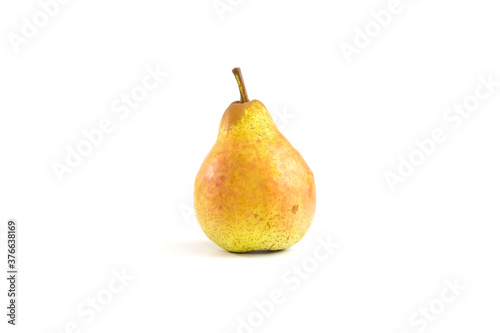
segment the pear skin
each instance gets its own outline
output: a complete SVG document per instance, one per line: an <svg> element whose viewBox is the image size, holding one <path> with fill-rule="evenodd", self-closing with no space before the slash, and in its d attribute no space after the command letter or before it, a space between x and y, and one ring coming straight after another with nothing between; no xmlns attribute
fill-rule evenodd
<svg viewBox="0 0 500 333"><path fill-rule="evenodd" d="M304 237L312 222L315 213L316 199L314 176L302 156L279 131L268 111L260 101L248 99L239 68L234 71L240 89L241 101L232 103L225 112L220 122L218 136L215 144L203 162L196 177L194 191L194 206L197 219L204 232L214 243L231 252L245 252L259 250L280 250L290 247Z"/></svg>

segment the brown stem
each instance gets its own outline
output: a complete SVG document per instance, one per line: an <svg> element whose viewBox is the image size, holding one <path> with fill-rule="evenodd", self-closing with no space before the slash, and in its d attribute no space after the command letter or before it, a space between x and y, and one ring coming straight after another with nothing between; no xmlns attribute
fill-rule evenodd
<svg viewBox="0 0 500 333"><path fill-rule="evenodd" d="M237 67L232 70L232 71L237 81L240 93L240 101L243 103L245 103L249 101L242 75L242 73L239 67Z"/></svg>

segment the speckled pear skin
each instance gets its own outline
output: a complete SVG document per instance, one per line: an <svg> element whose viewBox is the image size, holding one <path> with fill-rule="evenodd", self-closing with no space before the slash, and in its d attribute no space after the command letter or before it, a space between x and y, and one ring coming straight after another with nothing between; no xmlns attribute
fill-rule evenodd
<svg viewBox="0 0 500 333"><path fill-rule="evenodd" d="M198 222L208 238L221 247L232 252L245 252L257 250L280 250L290 247L304 237L312 222L315 213L316 199L314 176L301 155L279 131L265 106L258 99L246 103L238 102L232 103L225 112L220 123L217 141L203 162L195 180L194 197L194 206Z"/></svg>

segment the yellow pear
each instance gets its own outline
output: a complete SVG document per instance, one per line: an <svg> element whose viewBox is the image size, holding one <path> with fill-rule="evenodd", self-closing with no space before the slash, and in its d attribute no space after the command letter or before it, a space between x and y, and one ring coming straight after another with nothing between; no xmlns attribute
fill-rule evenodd
<svg viewBox="0 0 500 333"><path fill-rule="evenodd" d="M315 183L313 174L300 154L279 131L268 111L260 101L256 100L249 101L240 69L236 67L233 71L238 83L241 100L233 103L227 108L220 122L217 141L203 162L195 180L194 195L194 206L198 222L208 238L221 247L232 252L245 252L259 250L280 250L290 247L302 239L312 222L316 205Z"/></svg>

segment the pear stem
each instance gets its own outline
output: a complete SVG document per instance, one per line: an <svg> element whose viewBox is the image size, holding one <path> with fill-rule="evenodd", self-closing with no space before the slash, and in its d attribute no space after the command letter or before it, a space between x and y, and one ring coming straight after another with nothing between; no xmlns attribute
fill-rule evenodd
<svg viewBox="0 0 500 333"><path fill-rule="evenodd" d="M232 70L232 71L237 81L240 93L240 99L241 103L245 103L249 101L248 95L247 94L245 85L243 79L242 73L240 68L238 67L237 67Z"/></svg>

